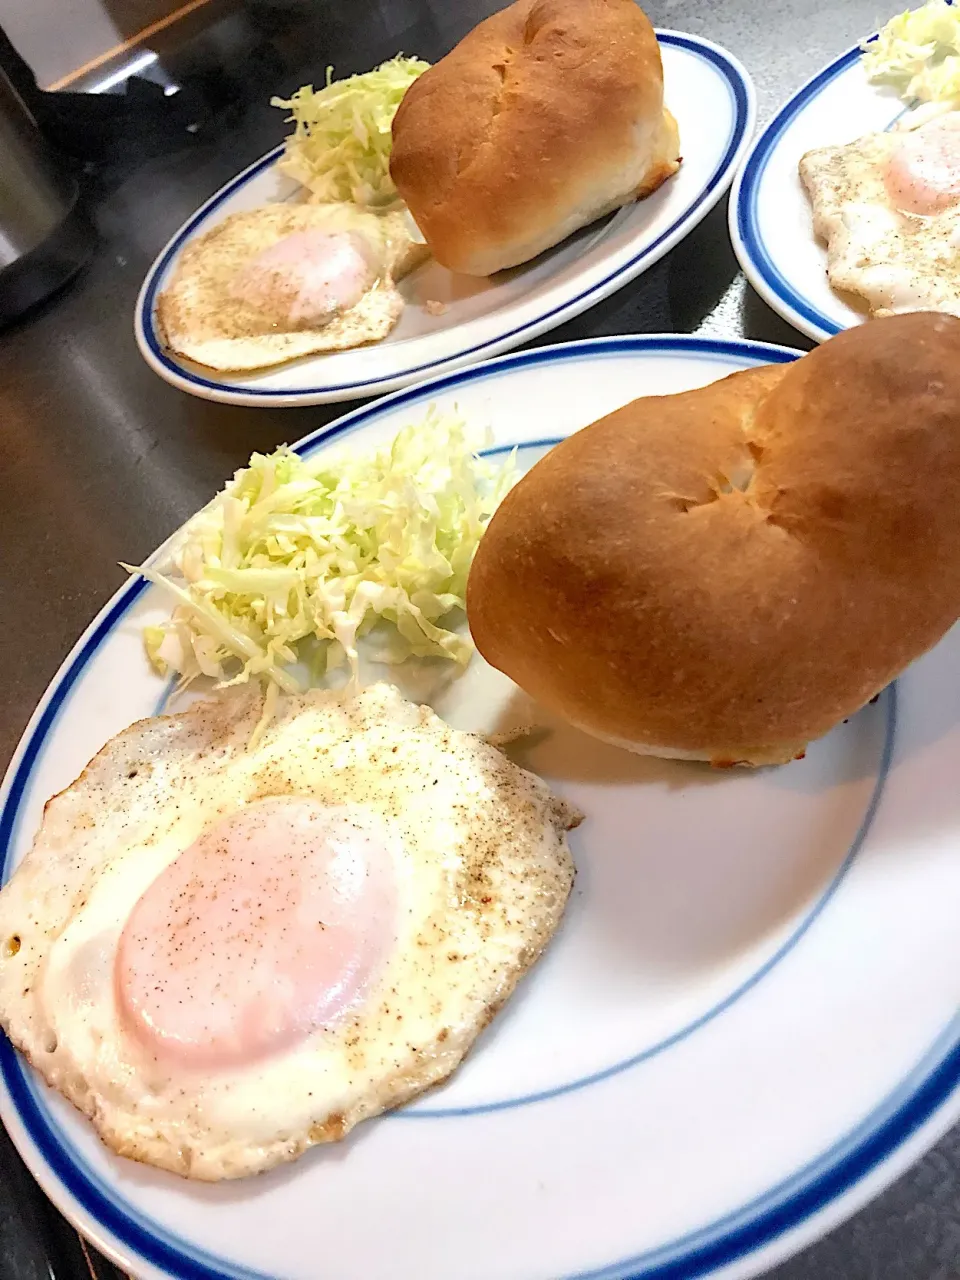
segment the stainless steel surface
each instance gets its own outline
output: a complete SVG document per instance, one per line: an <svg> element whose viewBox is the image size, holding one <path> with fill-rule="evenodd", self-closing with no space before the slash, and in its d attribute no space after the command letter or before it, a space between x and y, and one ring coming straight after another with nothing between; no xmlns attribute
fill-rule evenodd
<svg viewBox="0 0 960 1280"><path fill-rule="evenodd" d="M72 643L124 577L117 561L141 559L208 498L253 449L269 449L345 412L349 405L298 411L240 409L197 401L157 380L137 355L132 333L133 304L144 273L169 235L217 187L281 138L282 116L265 105L268 96L320 78L328 61L341 73L363 69L401 49L435 59L497 2L493 0L331 0L318 4L248 1L242 13L232 14L201 44L169 53L169 72L179 84L198 83L228 106L215 133L184 139L182 148L101 179L93 206L102 242L89 268L67 294L0 336L0 709L0 766L6 761L43 690ZM960 1131L955 1130L898 1183L843 1227L772 1273L776 1280L958 1280L960 1276ZM805 348L809 343L771 312L743 281L729 245L722 205L685 242L644 277L543 341L620 332L683 331L758 338ZM647 11L659 26L695 31L723 44L744 61L757 83L761 123L810 75L899 7L893 0L850 0L830 7L808 0L648 0Z"/></svg>
<svg viewBox="0 0 960 1280"><path fill-rule="evenodd" d="M62 173L53 162L33 119L5 73L0 70L0 271L40 245L60 225L71 209L77 197L77 181Z"/></svg>
<svg viewBox="0 0 960 1280"><path fill-rule="evenodd" d="M79 190L76 179L56 163L28 109L5 73L0 69L0 320L10 319L62 284L86 259L88 246L73 234Z"/></svg>

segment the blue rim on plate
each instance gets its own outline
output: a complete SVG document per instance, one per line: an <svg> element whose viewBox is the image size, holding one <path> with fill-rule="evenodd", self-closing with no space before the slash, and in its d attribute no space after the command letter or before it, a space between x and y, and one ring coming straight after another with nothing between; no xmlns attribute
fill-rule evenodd
<svg viewBox="0 0 960 1280"><path fill-rule="evenodd" d="M249 404L307 404L311 397L348 399L376 393L462 366L530 340L599 302L660 258L713 208L731 182L738 162L751 137L755 118L755 98L752 82L743 66L726 51L708 40L677 32L657 30L660 43L693 52L718 70L728 85L734 109L732 129L723 156L698 195L674 222L626 263L574 297L526 323L479 344L469 346L434 361L413 365L388 376L294 389L277 389L237 386L202 375L167 354L157 332L154 318L157 295L165 273L199 225L232 194L277 161L283 149L282 144L255 162L214 195L186 222L164 249L146 277L136 304L135 326L139 349L157 371L188 391L194 389L225 402Z"/></svg>
<svg viewBox="0 0 960 1280"><path fill-rule="evenodd" d="M786 1234L807 1228L817 1216L836 1212L839 1199L851 1210L861 1184L894 1172L898 1160L905 1163L905 1145L918 1131L939 1121L948 1101L955 1105L960 1075L960 1015L945 1028L907 1077L858 1125L816 1159L736 1211L677 1240L579 1276L576 1280L689 1280L775 1247ZM28 1068L6 1040L0 1043L0 1109L26 1161L59 1207L123 1266L144 1264L169 1276L201 1280L268 1280L264 1276L192 1247L127 1204L86 1161L48 1109ZM794 360L800 353L759 343L670 336L632 336L579 342L515 354L402 391L350 413L326 430L313 433L296 446L300 451L366 423L384 412L516 368L585 358L631 356L638 353L739 358L746 363ZM87 663L147 587L143 579L135 579L124 585L92 624L63 664L29 725L8 772L0 808L0 858L5 879L23 802L44 746ZM887 726L877 785L846 866L856 854L857 845L877 809L895 741L896 688L885 694ZM826 908L832 889L813 911Z"/></svg>
<svg viewBox="0 0 960 1280"><path fill-rule="evenodd" d="M839 333L841 326L813 305L792 287L773 261L760 231L758 219L758 198L763 175L780 138L801 111L833 81L859 59L861 50L859 44L845 52L815 75L792 96L757 138L735 179L730 204L729 219L731 235L738 258L748 277L771 305L788 319L812 337L822 340Z"/></svg>
<svg viewBox="0 0 960 1280"><path fill-rule="evenodd" d="M759 222L760 190L766 169L784 133L813 100L860 59L863 47L857 44L841 54L804 84L783 106L755 140L734 180L728 216L729 229L736 255L748 279L768 304L803 333L817 341L823 341L839 333L843 327L813 304L789 282L775 262L764 239ZM900 106L891 125L910 108ZM875 33L863 43L871 43L877 39Z"/></svg>

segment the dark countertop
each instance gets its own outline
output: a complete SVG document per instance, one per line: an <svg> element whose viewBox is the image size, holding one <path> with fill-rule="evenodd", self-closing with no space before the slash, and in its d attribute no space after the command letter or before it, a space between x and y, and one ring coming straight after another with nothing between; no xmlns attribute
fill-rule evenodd
<svg viewBox="0 0 960 1280"><path fill-rule="evenodd" d="M208 22L168 29L159 47L164 68L184 89L170 101L195 105L200 127L129 135L126 157L87 177L88 197L101 240L92 261L70 287L0 335L0 599L6 624L0 632L4 693L0 729L0 767L5 765L30 714L69 647L124 578L118 560L139 561L207 500L253 449L269 449L337 416L350 405L294 410L242 409L201 402L162 383L141 361L132 336L133 306L142 278L164 241L208 195L283 136L282 114L266 105L268 96L320 78L328 61L342 74L366 68L399 50L435 59L498 2L493 0L253 0L246 4L212 3ZM773 1273L777 1280L956 1280L960 1275L960 1129L948 1135L919 1165L853 1220ZM625 332L679 331L750 337L804 347L810 344L768 309L740 277L727 237L724 203L680 247L638 281L542 341ZM645 6L654 24L704 34L736 53L755 77L762 125L789 94L829 59L883 21L896 6L861 0L825 7L812 0L709 0L653 0ZM24 1172L5 1135L0 1136L0 1280L86 1274L85 1253Z"/></svg>

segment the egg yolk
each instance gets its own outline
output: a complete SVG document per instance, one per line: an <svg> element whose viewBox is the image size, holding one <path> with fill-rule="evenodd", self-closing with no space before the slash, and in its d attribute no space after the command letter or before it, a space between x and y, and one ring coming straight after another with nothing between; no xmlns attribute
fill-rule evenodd
<svg viewBox="0 0 960 1280"><path fill-rule="evenodd" d="M126 1026L158 1057L190 1067L236 1067L286 1048L319 1027L335 1022L360 1000L396 940L397 884L394 857L384 840L351 810L325 806L307 798L283 797L253 802L204 833L163 871L139 899L122 933L116 961L117 1000Z"/></svg>
<svg viewBox="0 0 960 1280"><path fill-rule="evenodd" d="M364 237L353 232L325 232L313 229L287 235L255 256L234 278L230 290L232 297L253 307L277 326L291 329L320 327L341 312L355 306L374 283L383 268L374 249Z"/></svg>
<svg viewBox="0 0 960 1280"><path fill-rule="evenodd" d="M903 134L888 163L885 186L894 205L905 212L928 215L941 211L960 200L960 112L951 112L934 120L914 131Z"/></svg>

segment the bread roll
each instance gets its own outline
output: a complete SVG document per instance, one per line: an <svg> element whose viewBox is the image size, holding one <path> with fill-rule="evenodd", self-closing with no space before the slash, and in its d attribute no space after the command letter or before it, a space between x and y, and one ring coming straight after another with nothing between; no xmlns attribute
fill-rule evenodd
<svg viewBox="0 0 960 1280"><path fill-rule="evenodd" d="M479 277L526 261L599 217L654 190L680 166L677 124L664 108L660 50L651 25L634 0L519 0L481 23L408 89L394 118L391 175L437 261L454 271Z"/></svg>
<svg viewBox="0 0 960 1280"><path fill-rule="evenodd" d="M467 616L480 653L535 698L586 731L637 752L708 760L716 765L777 763L801 754L808 743L857 710L942 637L960 615L960 318L918 312L869 322L837 336L793 364L757 367L688 393L636 400L559 443L508 493L481 542L468 581Z"/></svg>

